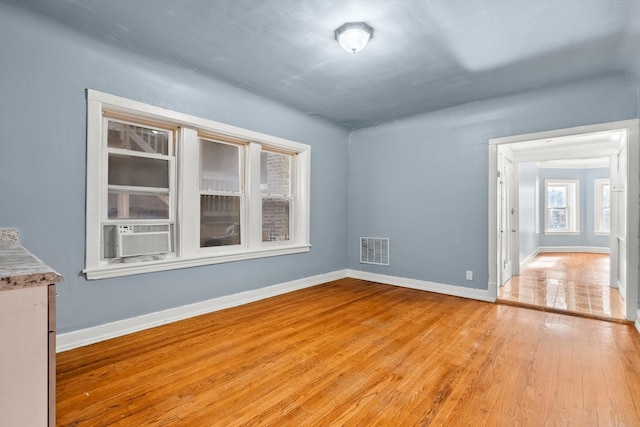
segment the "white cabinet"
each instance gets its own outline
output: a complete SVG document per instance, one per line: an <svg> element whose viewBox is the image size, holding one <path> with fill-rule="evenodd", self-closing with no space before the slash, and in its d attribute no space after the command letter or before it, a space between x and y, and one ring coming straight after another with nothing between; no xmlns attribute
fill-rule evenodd
<svg viewBox="0 0 640 427"><path fill-rule="evenodd" d="M55 283L59 282L62 278L16 242L0 239L0 426L24 427L55 426Z"/></svg>

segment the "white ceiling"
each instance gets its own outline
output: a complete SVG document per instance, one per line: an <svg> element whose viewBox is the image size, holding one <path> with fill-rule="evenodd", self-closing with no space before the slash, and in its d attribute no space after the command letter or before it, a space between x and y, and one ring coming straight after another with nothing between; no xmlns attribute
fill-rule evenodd
<svg viewBox="0 0 640 427"><path fill-rule="evenodd" d="M640 0L180 0L0 0L45 15L82 34L120 47L138 55L149 56L205 74L291 106L310 115L321 117L351 129L369 126L456 105L580 80L628 73L640 44ZM348 21L365 21L375 29L374 37L365 50L355 55L345 53L334 40L334 29Z"/></svg>

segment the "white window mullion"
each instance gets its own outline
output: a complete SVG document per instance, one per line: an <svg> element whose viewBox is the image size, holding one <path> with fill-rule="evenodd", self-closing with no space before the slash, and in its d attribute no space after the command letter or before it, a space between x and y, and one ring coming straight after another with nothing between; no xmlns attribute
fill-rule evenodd
<svg viewBox="0 0 640 427"><path fill-rule="evenodd" d="M179 256L187 256L195 254L199 247L200 231L200 203L199 180L199 143L197 131L193 129L181 128L178 146L178 209L177 246L176 250Z"/></svg>
<svg viewBox="0 0 640 427"><path fill-rule="evenodd" d="M249 143L246 150L245 186L246 202L245 216L246 222L246 242L248 250L253 250L261 247L262 237L262 211L260 159L261 151L261 145L256 143Z"/></svg>

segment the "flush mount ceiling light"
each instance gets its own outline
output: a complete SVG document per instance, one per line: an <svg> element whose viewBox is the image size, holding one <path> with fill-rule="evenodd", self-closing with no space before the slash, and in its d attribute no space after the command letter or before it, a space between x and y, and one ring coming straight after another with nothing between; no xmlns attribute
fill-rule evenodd
<svg viewBox="0 0 640 427"><path fill-rule="evenodd" d="M373 32L373 28L365 23L363 22L344 23L342 26L335 30L335 38L343 49L350 53L356 53L364 49L368 42L372 38Z"/></svg>

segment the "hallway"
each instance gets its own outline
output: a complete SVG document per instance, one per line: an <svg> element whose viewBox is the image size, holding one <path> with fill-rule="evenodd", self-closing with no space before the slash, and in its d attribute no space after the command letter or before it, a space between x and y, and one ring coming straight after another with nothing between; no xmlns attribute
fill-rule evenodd
<svg viewBox="0 0 640 427"><path fill-rule="evenodd" d="M521 276L514 276L502 287L498 288L498 301L525 306L531 306L553 311L577 313L584 316L608 319L625 319L624 302L618 290L608 286L609 278L609 255L592 253L541 253L521 270Z"/></svg>

